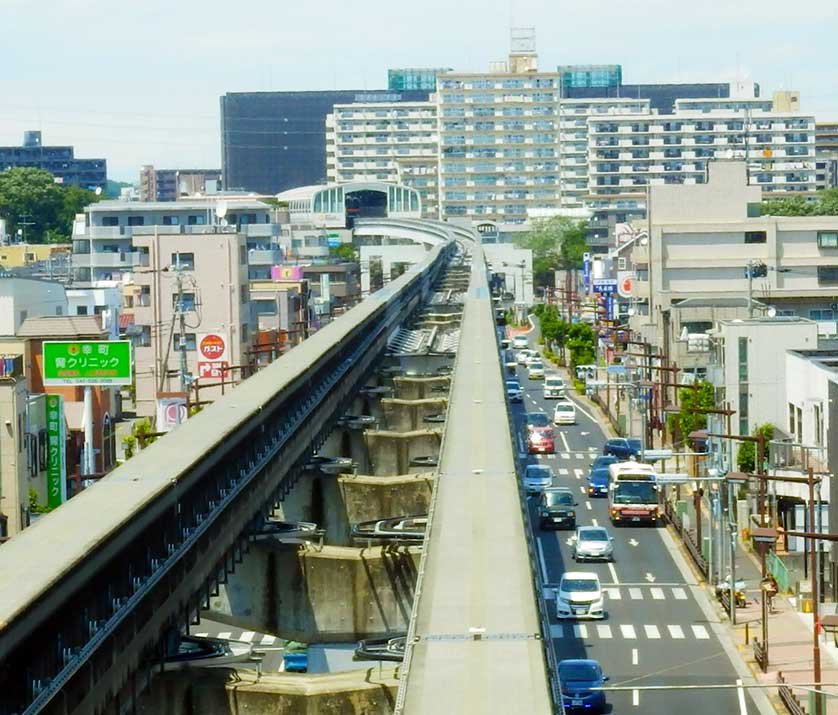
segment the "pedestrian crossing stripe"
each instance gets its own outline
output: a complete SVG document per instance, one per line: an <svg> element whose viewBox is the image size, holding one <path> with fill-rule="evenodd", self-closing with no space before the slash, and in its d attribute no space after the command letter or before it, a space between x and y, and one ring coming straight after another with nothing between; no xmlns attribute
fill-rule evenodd
<svg viewBox="0 0 838 715"><path fill-rule="evenodd" d="M636 639L636 633L633 625L629 625L624 624L620 626L620 630L623 638L628 639Z"/></svg>
<svg viewBox="0 0 838 715"><path fill-rule="evenodd" d="M706 626L699 624L693 624L688 627L675 624L662 625L648 624L639 625L627 624L612 624L557 623L550 625L550 636L551 640L570 638L578 640L593 638L608 640L620 639L633 641L644 640L662 640L667 636L674 640L685 640L690 636L697 640L707 640L711 638Z"/></svg>
<svg viewBox="0 0 838 715"><path fill-rule="evenodd" d="M665 596L662 588L650 588L650 592L654 600L664 600Z"/></svg>
<svg viewBox="0 0 838 715"><path fill-rule="evenodd" d="M560 454L563 459L570 459L570 454L565 452L564 452Z"/></svg>
<svg viewBox="0 0 838 715"><path fill-rule="evenodd" d="M575 456L576 459L584 459L584 455L580 453L576 453Z"/></svg>
<svg viewBox="0 0 838 715"><path fill-rule="evenodd" d="M703 625L692 625L691 627L696 638L699 639L708 639L710 638L709 634L706 629Z"/></svg>
<svg viewBox="0 0 838 715"><path fill-rule="evenodd" d="M641 589L637 588L629 588L629 595L632 600L643 600L643 595Z"/></svg>
<svg viewBox="0 0 838 715"><path fill-rule="evenodd" d="M670 636L674 639L681 639L685 638L683 630L680 626L676 625L667 625L667 629L669 630Z"/></svg>
<svg viewBox="0 0 838 715"><path fill-rule="evenodd" d="M687 600L688 598L685 588L679 587L631 587L622 585L620 586L603 586L602 590L605 598L612 601L627 600L638 601L647 600L650 596L652 600L658 601L667 600ZM548 597L552 597L548 588ZM628 594L624 597L624 593Z"/></svg>
<svg viewBox="0 0 838 715"><path fill-rule="evenodd" d="M569 475L569 470L566 468L560 468L556 471L558 471L559 475L565 476Z"/></svg>
<svg viewBox="0 0 838 715"><path fill-rule="evenodd" d="M232 632L223 632L213 635L206 632L197 632L192 634L194 637L203 638L211 637L226 640L240 641L265 646L273 645L277 639L275 636L266 634L258 634L255 632L245 631L234 637ZM257 634L262 637L256 638Z"/></svg>
<svg viewBox="0 0 838 715"><path fill-rule="evenodd" d="M621 600L622 596L621 595L620 589L616 588L603 588L605 594L609 600Z"/></svg>
<svg viewBox="0 0 838 715"><path fill-rule="evenodd" d="M603 639L608 639L612 638L612 633L610 625L597 625L597 636Z"/></svg>
<svg viewBox="0 0 838 715"><path fill-rule="evenodd" d="M653 625L644 625L645 636L649 639L660 639L660 632L657 626Z"/></svg>
<svg viewBox="0 0 838 715"><path fill-rule="evenodd" d="M676 600L687 600L687 594L683 588L673 588L673 594Z"/></svg>

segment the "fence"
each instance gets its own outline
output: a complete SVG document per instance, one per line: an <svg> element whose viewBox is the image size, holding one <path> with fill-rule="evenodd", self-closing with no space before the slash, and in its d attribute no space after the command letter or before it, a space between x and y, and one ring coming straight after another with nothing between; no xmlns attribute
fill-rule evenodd
<svg viewBox="0 0 838 715"><path fill-rule="evenodd" d="M777 583L780 593L788 593L791 589L788 569L780 557L772 550L766 555L766 566L769 573L774 577Z"/></svg>
<svg viewBox="0 0 838 715"><path fill-rule="evenodd" d="M793 693L786 683L783 676L782 672L778 672L777 678L778 686L778 694L780 698L790 715L806 715L806 712L798 698Z"/></svg>

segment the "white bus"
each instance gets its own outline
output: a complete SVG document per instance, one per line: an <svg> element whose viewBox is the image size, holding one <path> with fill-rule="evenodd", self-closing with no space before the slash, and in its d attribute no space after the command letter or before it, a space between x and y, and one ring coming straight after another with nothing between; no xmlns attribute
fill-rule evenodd
<svg viewBox="0 0 838 715"><path fill-rule="evenodd" d="M658 501L657 473L652 465L632 461L615 463L609 466L609 511L611 520L614 525L641 523L658 524L661 518L661 512Z"/></svg>

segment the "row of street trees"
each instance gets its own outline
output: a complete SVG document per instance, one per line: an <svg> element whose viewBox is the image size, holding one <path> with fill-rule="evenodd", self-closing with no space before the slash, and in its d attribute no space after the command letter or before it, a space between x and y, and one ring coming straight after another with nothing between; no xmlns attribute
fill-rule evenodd
<svg viewBox="0 0 838 715"><path fill-rule="evenodd" d="M561 319L558 309L555 305L539 304L533 308L533 313L539 318L541 332L545 347L548 351L554 344L559 351L567 350L570 358L570 365L573 369L578 365L594 363L596 358L597 334L593 326L583 323L569 323Z"/></svg>
<svg viewBox="0 0 838 715"><path fill-rule="evenodd" d="M0 218L6 219L6 232L13 237L20 228L28 243L55 243L68 242L72 233L72 224L76 213L83 211L84 207L99 200L100 196L93 192L74 185L63 185L55 183L55 178L49 171L33 168L12 168L0 173Z"/></svg>
<svg viewBox="0 0 838 715"><path fill-rule="evenodd" d="M554 217L533 222L532 230L523 234L516 242L519 247L533 250L533 277L534 285L553 286L555 269L582 268L583 253L587 250L586 238L588 227L587 221L579 221L564 217Z"/></svg>
<svg viewBox="0 0 838 715"><path fill-rule="evenodd" d="M838 215L838 189L829 189L818 192L817 196L814 201L809 201L799 196L769 200L762 203L761 211L762 215L784 216L807 216Z"/></svg>

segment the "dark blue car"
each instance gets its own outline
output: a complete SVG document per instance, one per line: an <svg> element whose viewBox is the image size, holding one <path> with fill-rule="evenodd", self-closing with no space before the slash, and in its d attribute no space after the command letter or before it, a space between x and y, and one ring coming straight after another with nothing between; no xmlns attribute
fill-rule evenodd
<svg viewBox="0 0 838 715"><path fill-rule="evenodd" d="M609 476L609 468L606 466L602 467L592 468L587 478L587 494L591 497L606 497L608 492Z"/></svg>
<svg viewBox="0 0 838 715"><path fill-rule="evenodd" d="M605 711L606 702L605 693L601 691L592 691L591 688L600 687L608 680L608 676L603 675L600 664L596 660L580 659L569 659L560 661L558 671L564 708L568 712L582 712L601 713Z"/></svg>
<svg viewBox="0 0 838 715"><path fill-rule="evenodd" d="M619 462L619 459L613 455L608 454L604 454L596 457L591 465L591 470L602 468L606 468L610 465Z"/></svg>
<svg viewBox="0 0 838 715"><path fill-rule="evenodd" d="M630 438L614 438L606 441L603 450L603 455L612 455L621 460L625 460L639 456L642 448L640 439Z"/></svg>

